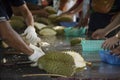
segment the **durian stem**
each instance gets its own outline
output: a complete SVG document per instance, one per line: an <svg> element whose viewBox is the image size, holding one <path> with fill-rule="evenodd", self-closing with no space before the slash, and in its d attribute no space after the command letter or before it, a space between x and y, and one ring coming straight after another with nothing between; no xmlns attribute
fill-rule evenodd
<svg viewBox="0 0 120 80"><path fill-rule="evenodd" d="M26 75L22 75L22 77L26 77L37 76L53 76L60 77L67 78L67 76L55 74L24 74Z"/></svg>
<svg viewBox="0 0 120 80"><path fill-rule="evenodd" d="M92 66L92 63L90 62L86 62L86 65L91 66Z"/></svg>

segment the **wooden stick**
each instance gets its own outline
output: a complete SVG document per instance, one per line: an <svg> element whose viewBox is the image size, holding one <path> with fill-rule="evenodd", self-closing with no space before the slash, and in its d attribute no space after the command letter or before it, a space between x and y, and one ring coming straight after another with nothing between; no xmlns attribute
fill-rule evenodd
<svg viewBox="0 0 120 80"><path fill-rule="evenodd" d="M56 74L24 74L26 75L22 75L22 77L29 77L33 76L31 77L36 76L54 76L58 77L56 76L60 77L67 78L67 76Z"/></svg>

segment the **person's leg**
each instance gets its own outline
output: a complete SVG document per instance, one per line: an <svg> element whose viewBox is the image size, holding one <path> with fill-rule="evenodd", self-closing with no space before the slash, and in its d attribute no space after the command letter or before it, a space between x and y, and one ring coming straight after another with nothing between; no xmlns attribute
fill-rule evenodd
<svg viewBox="0 0 120 80"><path fill-rule="evenodd" d="M2 39L3 40L10 46L18 50L19 50L24 53L28 55L34 54L33 53L34 51L28 46L16 32L11 28L10 24L6 21L2 21L1 23L0 21L0 36Z"/></svg>

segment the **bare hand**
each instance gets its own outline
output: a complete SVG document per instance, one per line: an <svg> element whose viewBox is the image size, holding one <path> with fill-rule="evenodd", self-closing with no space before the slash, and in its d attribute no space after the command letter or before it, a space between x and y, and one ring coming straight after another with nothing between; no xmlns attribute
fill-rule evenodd
<svg viewBox="0 0 120 80"><path fill-rule="evenodd" d="M113 49L115 45L117 45L119 41L119 39L114 36L106 40L105 41L102 46L104 49Z"/></svg>
<svg viewBox="0 0 120 80"><path fill-rule="evenodd" d="M105 29L100 29L96 30L92 35L92 38L95 39L105 38L106 34L107 33L103 30Z"/></svg>
<svg viewBox="0 0 120 80"><path fill-rule="evenodd" d="M119 55L120 57L120 46L118 46L118 47L112 50L111 53L112 54Z"/></svg>

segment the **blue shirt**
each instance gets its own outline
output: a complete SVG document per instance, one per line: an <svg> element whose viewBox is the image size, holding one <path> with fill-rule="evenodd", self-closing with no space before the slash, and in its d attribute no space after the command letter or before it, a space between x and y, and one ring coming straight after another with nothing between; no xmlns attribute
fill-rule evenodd
<svg viewBox="0 0 120 80"><path fill-rule="evenodd" d="M25 3L24 0L0 0L0 21L3 20L7 20L12 16L13 12L11 6L17 7L21 6Z"/></svg>

